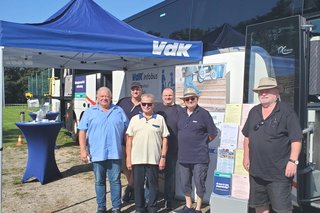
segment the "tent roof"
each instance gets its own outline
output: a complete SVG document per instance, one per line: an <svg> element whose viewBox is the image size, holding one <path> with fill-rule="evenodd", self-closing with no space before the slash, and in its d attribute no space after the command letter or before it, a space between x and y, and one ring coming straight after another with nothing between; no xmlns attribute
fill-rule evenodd
<svg viewBox="0 0 320 213"><path fill-rule="evenodd" d="M235 30L228 24L223 24L223 25L213 31L209 33L204 36L203 40L207 45L205 46L205 50L213 50L221 48L226 48L230 47L243 46L245 45L245 36L239 32Z"/></svg>
<svg viewBox="0 0 320 213"><path fill-rule="evenodd" d="M119 69L132 70L150 68L160 65L164 66L168 65L188 63L202 60L202 42L180 41L156 37L138 30L119 20L104 10L92 0L72 0L43 23L29 24L21 24L3 21L0 21L0 46L4 46L3 55L3 66L38 67L71 68L79 69L114 70Z"/></svg>

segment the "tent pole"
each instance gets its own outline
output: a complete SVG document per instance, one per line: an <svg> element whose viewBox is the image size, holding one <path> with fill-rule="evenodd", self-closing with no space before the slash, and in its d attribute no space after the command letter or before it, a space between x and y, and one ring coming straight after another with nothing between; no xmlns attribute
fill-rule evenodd
<svg viewBox="0 0 320 213"><path fill-rule="evenodd" d="M4 72L3 55L3 51L4 47L2 46L0 46L0 82L2 86L1 85L0 102L0 142L0 212L2 212L2 160L3 142L3 115L4 97Z"/></svg>

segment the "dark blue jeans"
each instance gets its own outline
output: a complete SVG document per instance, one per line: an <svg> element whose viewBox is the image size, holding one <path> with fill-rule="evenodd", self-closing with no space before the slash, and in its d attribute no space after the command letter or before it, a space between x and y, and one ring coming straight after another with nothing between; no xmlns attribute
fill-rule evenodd
<svg viewBox="0 0 320 213"><path fill-rule="evenodd" d="M165 177L164 190L164 195L165 201L167 201L171 206L174 199L175 193L175 174L176 168L177 156L175 155L167 155L166 160L166 164L164 172Z"/></svg>
<svg viewBox="0 0 320 213"><path fill-rule="evenodd" d="M120 180L122 160L120 159L118 160L109 160L94 162L92 164L95 177L95 182L96 198L99 211L100 210L105 210L106 208L106 176L108 176L108 178L110 186L111 200L112 204L112 209L120 209L121 207L121 180Z"/></svg>
<svg viewBox="0 0 320 213"><path fill-rule="evenodd" d="M157 203L158 183L159 169L158 165L142 164L132 165L134 181L134 191L135 199L136 211L141 212L145 212L145 199L144 195L145 191L144 187L145 183L145 180L147 180L148 190L148 211L149 213L153 213L157 212Z"/></svg>

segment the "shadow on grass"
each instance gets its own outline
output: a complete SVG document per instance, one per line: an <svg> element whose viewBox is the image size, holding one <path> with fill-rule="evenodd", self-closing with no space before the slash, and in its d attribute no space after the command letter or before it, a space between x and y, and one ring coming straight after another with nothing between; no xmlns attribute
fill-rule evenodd
<svg viewBox="0 0 320 213"><path fill-rule="evenodd" d="M17 143L18 139L18 135L23 135L21 131L18 129L6 129L3 133L3 142L4 144L8 144L13 145Z"/></svg>

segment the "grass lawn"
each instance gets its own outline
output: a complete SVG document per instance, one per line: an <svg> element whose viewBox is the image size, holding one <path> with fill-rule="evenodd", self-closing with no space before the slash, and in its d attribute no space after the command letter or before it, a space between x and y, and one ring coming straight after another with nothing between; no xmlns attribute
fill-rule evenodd
<svg viewBox="0 0 320 213"><path fill-rule="evenodd" d="M15 124L15 123L20 121L20 112L25 112L25 120L27 121L31 121L31 117L27 114L33 110L28 109L27 106L6 106L5 108L4 106L3 117L3 145L4 147L9 146L16 146L18 139L18 135L22 134L20 130ZM67 130L64 128L62 128L58 136L57 141L57 145L60 146L69 145L73 145L75 144L72 139L67 133ZM23 143L26 143L25 139L23 137Z"/></svg>

